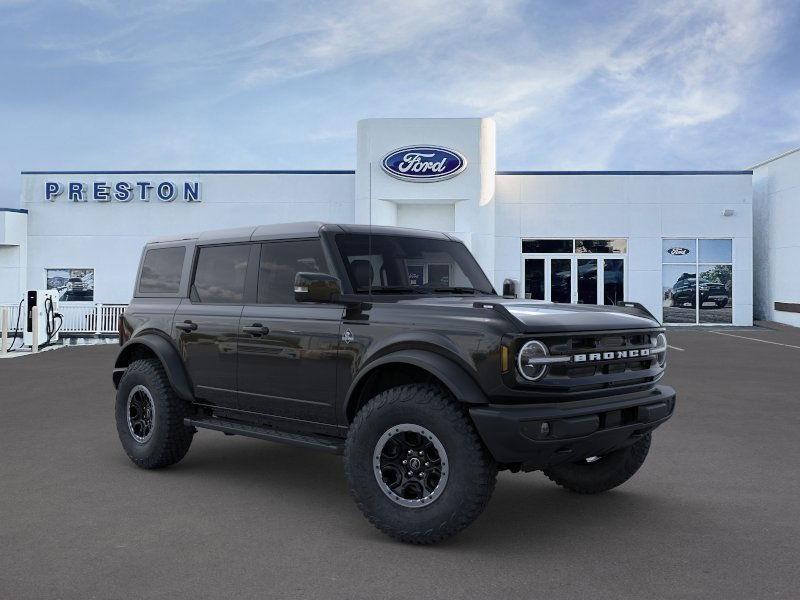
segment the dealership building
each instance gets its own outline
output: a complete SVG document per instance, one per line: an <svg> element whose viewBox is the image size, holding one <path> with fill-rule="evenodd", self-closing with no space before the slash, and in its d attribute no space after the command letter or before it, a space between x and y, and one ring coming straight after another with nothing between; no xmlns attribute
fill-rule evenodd
<svg viewBox="0 0 800 600"><path fill-rule="evenodd" d="M800 302L799 278L782 284L780 273L800 263L797 242L790 223L798 223L800 153L784 156L746 171L497 171L495 124L491 119L369 119L358 122L356 166L354 171L24 171L22 177L20 209L0 210L0 304L17 304L28 289L58 288L62 307L120 306L129 301L143 243L155 237L213 229L296 221L355 223L441 230L457 236L469 247L499 291L505 279L517 280L517 296L546 301L611 305L622 300L640 302L666 324L752 325L754 316L754 207L775 206L766 219L756 215L756 236L767 226L770 236L756 241L757 265L755 280L764 291L755 293L762 315L777 320L800 316L788 309ZM446 267L427 264L416 276L447 278Z"/></svg>

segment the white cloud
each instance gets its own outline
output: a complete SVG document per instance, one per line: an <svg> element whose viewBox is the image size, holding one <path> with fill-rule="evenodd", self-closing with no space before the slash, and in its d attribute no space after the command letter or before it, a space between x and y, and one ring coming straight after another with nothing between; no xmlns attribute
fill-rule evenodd
<svg viewBox="0 0 800 600"><path fill-rule="evenodd" d="M250 68L242 75L242 84L253 86L327 71L370 57L393 56L394 65L398 70L404 67L416 68L420 57L431 54L433 49L445 50L448 34L455 34L473 22L480 21L486 28L508 20L511 7L518 3L507 0L473 0L454 3L431 2L427 0L382 0L364 4L358 3L324 2L316 4L314 11L294 16L290 35L285 32L277 40L269 30L251 42L251 46L264 45Z"/></svg>

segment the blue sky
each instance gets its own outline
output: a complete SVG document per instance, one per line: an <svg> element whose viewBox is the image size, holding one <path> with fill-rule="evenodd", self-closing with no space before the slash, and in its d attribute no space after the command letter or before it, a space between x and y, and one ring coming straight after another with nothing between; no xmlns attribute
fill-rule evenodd
<svg viewBox="0 0 800 600"><path fill-rule="evenodd" d="M754 0L623 2L575 2L457 1L282 2L178 0L115 2L109 0L53 1L0 0L0 109L3 123L0 150L0 206L18 205L20 170L351 168L355 165L355 121L365 117L493 116L498 124L498 169L724 169L745 167L800 143L800 3Z"/></svg>

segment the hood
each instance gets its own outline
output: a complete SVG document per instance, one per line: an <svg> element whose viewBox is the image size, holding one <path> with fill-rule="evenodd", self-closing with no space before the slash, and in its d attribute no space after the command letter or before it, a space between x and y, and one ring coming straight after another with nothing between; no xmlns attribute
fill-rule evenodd
<svg viewBox="0 0 800 600"><path fill-rule="evenodd" d="M558 304L529 301L513 301L503 306L523 325L525 331L547 332L646 329L660 326L658 322L635 309L612 306Z"/></svg>
<svg viewBox="0 0 800 600"><path fill-rule="evenodd" d="M511 299L494 296L456 296L452 297L431 297L405 298L400 302L429 305L444 308L462 308L483 302L504 308L523 332L550 333L562 332L643 329L660 327L659 323L638 310L626 307L573 304L560 304L529 300Z"/></svg>

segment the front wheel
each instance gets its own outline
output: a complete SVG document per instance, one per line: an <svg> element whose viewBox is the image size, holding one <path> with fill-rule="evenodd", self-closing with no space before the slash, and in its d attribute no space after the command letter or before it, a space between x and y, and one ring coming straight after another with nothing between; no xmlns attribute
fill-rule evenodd
<svg viewBox="0 0 800 600"><path fill-rule="evenodd" d="M483 511L494 489L497 471L496 464L484 447L464 409L446 392L436 386L413 384L390 389L372 398L357 414L347 439L345 451L345 468L350 490L359 508L375 527L399 541L419 544L436 543L454 535L472 523Z"/></svg>
<svg viewBox="0 0 800 600"><path fill-rule="evenodd" d="M582 494L594 494L604 492L620 485L632 477L639 469L646 459L651 443L651 434L648 433L635 443L629 446L612 452L606 455L587 458L580 461L558 465L544 470L544 474L555 483L571 491Z"/></svg>

